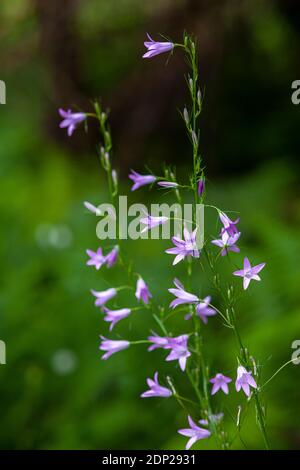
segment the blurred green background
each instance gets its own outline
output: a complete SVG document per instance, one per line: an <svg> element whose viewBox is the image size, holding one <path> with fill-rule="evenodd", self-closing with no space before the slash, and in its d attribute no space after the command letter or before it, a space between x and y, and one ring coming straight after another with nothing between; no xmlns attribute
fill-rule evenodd
<svg viewBox="0 0 300 470"><path fill-rule="evenodd" d="M266 261L262 284L252 285L239 303L239 322L247 345L262 367L262 382L291 357L293 340L300 338L300 236L299 150L300 146L300 108L291 104L291 82L299 78L300 2L289 0L274 1L131 0L0 0L0 49L1 77L7 85L7 104L0 106L0 171L1 199L0 257L1 263L0 338L7 343L7 365L0 365L0 447L11 449L182 449L186 441L176 430L186 426L186 416L173 400L141 400L138 395L146 389L145 379L159 369L161 378L175 369L175 379L184 389L183 374L172 364L165 364L161 350L149 354L144 347L134 347L103 362L98 350L99 334L107 334L108 329L88 290L125 283L121 269L96 271L86 266L85 248L96 249L95 219L84 210L82 201L107 202L106 184L96 154L98 142L97 129L91 125L87 135L82 126L70 140L59 127L58 107L90 109L90 99L102 96L104 106L109 107L114 141L114 163L122 177L122 194L129 192L128 171L131 166L140 171L146 164L159 174L164 161L177 165L180 179L187 176L188 147L178 112L187 100L184 84L185 64L179 51L166 63L166 56L147 61L141 59L145 33L163 34L179 42L185 29L197 37L201 80L205 95L202 123L201 149L206 162L208 199L224 209L240 211L242 236L241 243L242 253L235 261L240 266L245 251L255 263ZM263 400L267 401L268 431L274 448L295 449L300 447L299 410L299 368L291 364L264 389ZM169 242L137 241L126 244L127 255L135 257L135 269L142 274L156 298L167 307L171 299L167 291L175 275L180 278L184 267L171 268L171 257L163 254ZM215 317L204 330L212 373L221 370L233 376L235 367L234 342L231 334ZM148 312L141 310L115 328L114 337L141 339L155 326ZM225 406L225 426L234 434L237 406L246 404L245 397L232 393L231 397L214 397L214 403ZM262 443L251 409L248 422L241 435L249 448L262 448ZM152 202L170 197L143 189L130 196L130 201ZM199 274L193 287L207 293L205 273ZM133 296L123 293L117 298L121 305L136 305ZM179 313L170 328L181 333L182 317ZM213 448L216 443L211 438L194 448ZM216 225L209 215L207 225L215 235ZM233 448L243 447L237 438ZM219 268L227 272L225 261Z"/></svg>

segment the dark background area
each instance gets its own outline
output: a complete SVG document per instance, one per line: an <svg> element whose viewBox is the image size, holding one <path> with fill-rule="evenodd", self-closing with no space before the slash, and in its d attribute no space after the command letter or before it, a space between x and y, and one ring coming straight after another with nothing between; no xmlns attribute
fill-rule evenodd
<svg viewBox="0 0 300 470"><path fill-rule="evenodd" d="M84 211L82 201L102 202L107 200L105 180L96 155L98 136L96 126L90 125L88 134L81 127L70 140L59 126L58 107L91 110L90 100L100 97L104 106L109 108L114 147L115 165L122 176L121 185L124 195L130 189L127 175L130 168L142 171L146 164L159 174L164 161L177 166L177 174L184 179L187 173L188 146L178 111L187 102L184 75L188 71L179 50L168 61L166 55L147 61L141 59L146 31L158 39L160 33L180 43L184 29L197 38L204 108L201 118L201 151L206 163L209 199L223 208L239 211L242 219L243 247L257 261L265 260L268 267L262 285L248 291L240 306L240 320L247 342L263 366L265 380L284 362L291 358L291 343L300 336L299 259L300 196L299 188L300 108L291 103L291 83L300 78L299 61L300 9L298 0L267 1L159 0L2 0L0 7L0 79L7 83L7 105L0 105L0 206L1 218L0 241L0 337L7 345L7 364L0 367L0 448L182 448L185 442L175 431L185 426L186 417L171 400L165 402L140 400L139 395L145 388L145 378L161 367L162 354L130 349L105 363L100 360L98 335L107 332L89 294L89 288L105 288L100 274L86 267L85 248L97 248L94 222ZM266 387L269 429L274 448L299 448L299 370L292 364ZM128 242L128 253L137 257L138 267L156 295L167 305L170 300L167 290L174 276L168 256L161 256L162 248L157 242ZM208 328L208 347L212 365L218 367L221 354L223 369L232 371L232 339L219 323ZM252 413L249 425L242 433L250 448L260 448L261 442ZM143 317L137 317L129 326L130 334L141 338L147 334ZM130 197L135 201L150 202L163 196L143 190ZM105 283L122 284L122 273L115 270L105 274ZM235 416L240 397L231 397L227 404ZM129 324L121 324L117 334L127 338ZM214 444L204 442L198 448L206 448ZM229 419L228 425L234 433L234 422Z"/></svg>

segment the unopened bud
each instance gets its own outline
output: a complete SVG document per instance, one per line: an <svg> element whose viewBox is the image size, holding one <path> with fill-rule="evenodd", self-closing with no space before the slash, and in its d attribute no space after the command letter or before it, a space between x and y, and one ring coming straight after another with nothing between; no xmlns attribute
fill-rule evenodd
<svg viewBox="0 0 300 470"><path fill-rule="evenodd" d="M202 94L200 89L199 87L197 94L197 98L199 106L201 105L202 98Z"/></svg>
<svg viewBox="0 0 300 470"><path fill-rule="evenodd" d="M198 195L201 197L204 191L205 187L205 182L204 178L201 178L198 182Z"/></svg>
<svg viewBox="0 0 300 470"><path fill-rule="evenodd" d="M184 119L186 124L189 124L189 116L188 112L186 108L185 107L183 113Z"/></svg>
<svg viewBox="0 0 300 470"><path fill-rule="evenodd" d="M198 139L196 134L194 130L192 132L192 140L194 145L197 146L198 146Z"/></svg>
<svg viewBox="0 0 300 470"><path fill-rule="evenodd" d="M107 166L108 168L110 164L110 159L109 154L110 153L106 152L104 154L104 159L105 163Z"/></svg>
<svg viewBox="0 0 300 470"><path fill-rule="evenodd" d="M113 169L111 174L113 183L115 188L115 190L118 186L118 178L117 173L115 169Z"/></svg>

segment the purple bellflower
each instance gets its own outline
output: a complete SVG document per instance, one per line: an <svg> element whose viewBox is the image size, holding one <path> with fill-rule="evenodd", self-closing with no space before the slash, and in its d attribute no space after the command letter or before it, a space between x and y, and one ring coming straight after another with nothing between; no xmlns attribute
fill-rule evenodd
<svg viewBox="0 0 300 470"><path fill-rule="evenodd" d="M104 306L107 301L114 297L117 293L116 289L112 288L110 288L108 289L103 291L99 291L91 290L91 292L96 298L95 302L95 306L100 307Z"/></svg>
<svg viewBox="0 0 300 470"><path fill-rule="evenodd" d="M118 246L115 246L105 257L105 262L108 268L110 268L117 262L118 258L118 254L119 250Z"/></svg>
<svg viewBox="0 0 300 470"><path fill-rule="evenodd" d="M185 227L184 230L184 241L178 237L172 237L172 241L175 246L172 248L166 250L165 252L169 254L175 254L176 256L172 264L175 265L184 259L188 256L193 256L191 257L199 258L200 254L196 242L196 235L197 229L190 233Z"/></svg>
<svg viewBox="0 0 300 470"><path fill-rule="evenodd" d="M118 247L112 248L114 249L105 256L103 255L102 251L103 250L99 247L96 252L93 251L88 249L86 252L90 258L87 262L86 264L89 266L95 266L96 269L99 270L103 264L106 264L108 268L110 268L116 263L118 255Z"/></svg>
<svg viewBox="0 0 300 470"><path fill-rule="evenodd" d="M157 335L153 335L148 337L148 341L152 343L152 344L153 345L149 346L148 351L152 351L158 348L165 348L168 346L169 338L167 337L161 337Z"/></svg>
<svg viewBox="0 0 300 470"><path fill-rule="evenodd" d="M193 304L199 302L199 298L195 295L188 292L184 290L184 286L182 284L178 279L174 279L174 284L176 288L171 288L167 290L176 297L170 304L170 308L175 308L179 305L186 304Z"/></svg>
<svg viewBox="0 0 300 470"><path fill-rule="evenodd" d="M175 45L171 42L159 42L155 41L151 38L149 34L147 34L149 41L145 41L144 44L148 51L143 55L143 58L151 58L157 55L167 52L172 51Z"/></svg>
<svg viewBox="0 0 300 470"><path fill-rule="evenodd" d="M182 371L185 371L187 358L192 355L191 354L187 347L188 335L183 335L173 338L169 338L168 345L165 349L171 349L171 350L170 354L166 357L166 361L169 361L178 360L179 364L180 367Z"/></svg>
<svg viewBox="0 0 300 470"><path fill-rule="evenodd" d="M221 390L226 394L228 394L229 393L228 384L229 383L233 380L232 379L220 373L217 373L210 381L213 385L212 389L211 394L212 395L216 394L219 390Z"/></svg>
<svg viewBox="0 0 300 470"><path fill-rule="evenodd" d="M236 252L240 252L240 248L236 246L236 243L240 237L241 233L239 232L235 233L234 235L230 236L227 231L223 231L223 233L221 233L221 239L212 240L212 242L211 243L221 248L222 248L221 253L222 256L225 256L229 251Z"/></svg>
<svg viewBox="0 0 300 470"><path fill-rule="evenodd" d="M107 308L104 307L103 310L104 311L106 315L103 319L107 322L111 322L109 329L111 332L116 323L117 323L121 320L129 316L131 312L132 311L128 308L124 308L116 310L111 310Z"/></svg>
<svg viewBox="0 0 300 470"><path fill-rule="evenodd" d="M221 233L222 234L225 232L227 232L229 236L234 236L238 231L237 227L236 226L238 222L239 224L240 218L238 218L234 221L233 221L223 212L219 212L219 216L222 224L223 224L223 227Z"/></svg>
<svg viewBox="0 0 300 470"><path fill-rule="evenodd" d="M138 301L142 300L145 304L148 304L149 302L149 298L153 297L152 296L149 290L147 285L144 280L140 277L139 278L137 282L135 295Z"/></svg>
<svg viewBox="0 0 300 470"><path fill-rule="evenodd" d="M146 226L141 230L141 233L145 233L145 232L154 228L167 222L168 221L168 217L162 216L152 216L148 214L146 214L146 217L142 217L139 222Z"/></svg>
<svg viewBox="0 0 300 470"><path fill-rule="evenodd" d="M174 338L170 337L160 337L155 335L148 337L148 340L153 343L148 349L148 352L158 348L166 349L167 350L172 350L166 358L166 361L178 360L181 370L184 371L186 366L186 362L187 358L191 355L187 347L188 335L182 335Z"/></svg>
<svg viewBox="0 0 300 470"><path fill-rule="evenodd" d="M260 281L261 279L258 275L259 272L264 268L265 264L266 263L261 263L257 265L252 267L248 258L246 256L244 259L244 269L233 272L233 275L241 277L243 277L243 287L245 291L247 289L249 285L251 280L253 280Z"/></svg>
<svg viewBox="0 0 300 470"><path fill-rule="evenodd" d="M202 439L207 438L211 435L210 431L207 430L196 425L190 416L188 416L188 420L190 427L191 428L182 429L178 430L178 433L182 435L190 438L187 443L186 446L186 450L189 450L193 444Z"/></svg>
<svg viewBox="0 0 300 470"><path fill-rule="evenodd" d="M134 183L131 189L131 191L135 191L137 189L141 187L152 183L156 181L156 177L152 175L142 175L133 170L130 171L132 172L128 175L129 177L133 182Z"/></svg>
<svg viewBox="0 0 300 470"><path fill-rule="evenodd" d="M102 248L99 247L95 253L94 251L87 249L89 250L86 250L87 255L91 258L85 263L89 266L95 266L96 270L99 270L101 267L105 262L105 257L104 257L102 252Z"/></svg>
<svg viewBox="0 0 300 470"><path fill-rule="evenodd" d="M102 358L104 360L108 359L111 355L117 352L128 348L130 344L128 341L124 340L110 340L102 336L100 336L100 337L102 341L99 347L100 350L105 351L106 351Z"/></svg>
<svg viewBox="0 0 300 470"><path fill-rule="evenodd" d="M60 124L60 128L67 128L67 132L69 137L72 136L73 133L77 126L86 119L86 114L81 112L74 113L70 110L66 111L60 108L59 113L60 115L63 119Z"/></svg>
<svg viewBox="0 0 300 470"><path fill-rule="evenodd" d="M218 313L213 308L208 305L211 303L211 298L212 297L208 296L203 299L203 301L199 302L196 307L196 313L198 317L202 320L204 324L208 324L208 317L216 315Z"/></svg>
<svg viewBox="0 0 300 470"><path fill-rule="evenodd" d="M150 389L141 394L142 399L143 398L154 397L169 397L172 395L172 391L169 389L160 385L158 382L158 372L156 372L154 376L154 380L153 380L149 378L147 379L147 383Z"/></svg>
<svg viewBox="0 0 300 470"><path fill-rule="evenodd" d="M247 397L251 396L250 395L250 387L257 388L257 384L252 376L252 372L250 371L248 372L243 366L239 366L237 369L237 378L235 384L235 386L238 393L242 388Z"/></svg>

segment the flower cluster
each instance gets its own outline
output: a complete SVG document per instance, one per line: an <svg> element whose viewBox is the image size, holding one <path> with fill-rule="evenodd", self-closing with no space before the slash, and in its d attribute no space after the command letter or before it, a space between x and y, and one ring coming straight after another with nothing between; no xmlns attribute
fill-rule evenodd
<svg viewBox="0 0 300 470"><path fill-rule="evenodd" d="M240 219L232 220L223 210L207 205L207 208L216 209L221 227L218 237L210 242L221 250L215 256L215 248L210 254L208 242L200 251L197 245L197 232L199 228L193 219L191 232L184 225L183 238L174 235L172 242L174 246L165 250L167 254L175 255L173 266L183 261L187 268L187 290L182 282L175 278L173 287L167 290L173 296L168 309L155 303L148 286L142 276L138 273L133 285L132 277L128 270L129 286L113 286L101 291L91 290L95 304L103 314L104 321L109 323L109 331L113 330L120 321L128 319L134 310L152 311L153 318L161 330L161 335L154 333L142 340L109 339L101 335L100 350L104 352L102 359L107 360L111 355L138 344L148 344L148 351L161 350L166 351L165 362L174 362L194 390L196 402L180 395L172 377L167 376L165 386L158 382L158 371L154 372L154 379L146 378L149 389L140 394L141 398L175 398L180 405L186 403L194 408L187 417L190 428L179 429L178 433L189 438L185 448L188 449L198 441L214 435L224 448L229 448L229 439L223 427L223 413L213 414L214 396L219 392L229 395L232 378L220 372L210 374L203 345L207 325L211 318L219 316L227 327L234 332L239 346L236 363L231 365L230 370L236 369L235 390L244 392L249 401L254 395L258 422L266 443L265 418L257 383L257 368L253 358L243 344L237 327L235 307L233 277L224 295L216 266L219 259L241 251L237 244L242 236L238 228ZM191 68L191 73L188 77L188 89L192 104L190 111L184 108L183 117L192 148L193 174L189 186L180 184L171 170L167 170L164 176L156 176L152 174L141 174L131 169L129 177L133 184L131 190L135 191L145 186L153 186L155 182L160 188L174 190L177 196L181 188L188 188L194 195L195 203L204 203L207 190L205 181L204 168L199 151L199 137L198 120L202 107L202 95L198 85L198 74L195 42L186 34L182 45L169 42L156 42L148 35L149 40L144 43L147 50L143 57L151 58L165 52L172 52L177 47L181 47L185 53ZM67 128L70 136L76 127L90 116L99 120L103 144L100 154L102 165L107 174L110 191L113 199L117 190L117 182L116 171L111 168L111 138L107 124L107 116L96 102L94 114L76 113L60 110L60 114L64 119L60 125ZM87 250L88 260L86 264L99 270L104 264L108 269L118 265L121 249L120 242L104 255L102 246L95 251ZM258 274L264 267L265 262L252 267L249 260L245 256L243 269L232 271L233 276L242 277L244 291L248 288L251 280L260 281ZM201 265L202 270L205 262L209 263L204 275L208 278L212 271L212 290L200 296L200 289L193 289L194 271ZM107 304L118 300L118 292L125 287L133 290L132 299L140 305L132 307L124 306L108 307ZM164 217L155 217L145 213L141 220L141 234L165 223L168 219ZM174 314L180 315L184 311L184 327L177 336L171 333L167 324ZM94 215L101 215L100 210L89 202L84 202L85 208ZM192 418L190 414L198 414L197 424ZM224 305L219 306L217 302L225 298ZM216 298L213 304L212 293Z"/></svg>

